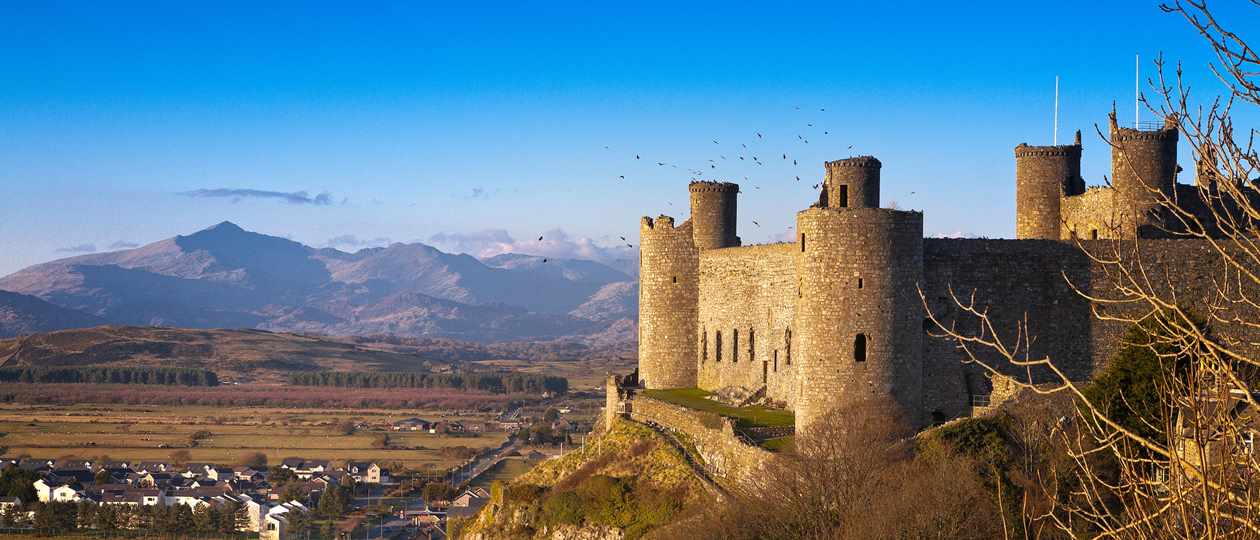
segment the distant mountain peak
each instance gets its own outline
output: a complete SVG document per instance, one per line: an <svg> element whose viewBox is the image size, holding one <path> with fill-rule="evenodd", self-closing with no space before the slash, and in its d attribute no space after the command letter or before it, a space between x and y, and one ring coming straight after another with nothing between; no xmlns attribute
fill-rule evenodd
<svg viewBox="0 0 1260 540"><path fill-rule="evenodd" d="M233 232L237 233L242 232L249 232L230 221L224 221L202 230L206 232L214 231L219 232Z"/></svg>

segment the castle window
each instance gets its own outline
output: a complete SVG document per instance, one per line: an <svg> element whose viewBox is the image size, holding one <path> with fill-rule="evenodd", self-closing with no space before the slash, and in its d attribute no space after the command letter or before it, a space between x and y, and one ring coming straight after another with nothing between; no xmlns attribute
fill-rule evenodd
<svg viewBox="0 0 1260 540"><path fill-rule="evenodd" d="M778 365L778 350L776 349L773 354L773 370L776 374L777 373Z"/></svg>
<svg viewBox="0 0 1260 540"><path fill-rule="evenodd" d="M785 361L786 365L790 366L792 357L791 356L791 342L792 336L790 328L785 330Z"/></svg>
<svg viewBox="0 0 1260 540"><path fill-rule="evenodd" d="M804 233L800 233L800 250L801 252L805 252L805 243L806 239Z"/></svg>
<svg viewBox="0 0 1260 540"><path fill-rule="evenodd" d="M1091 239L1094 240L1098 240L1099 238L1099 234L1097 229L1091 229Z"/></svg>
<svg viewBox="0 0 1260 540"><path fill-rule="evenodd" d="M739 337L738 328L733 331L732 356L732 363L738 362L739 341Z"/></svg>
<svg viewBox="0 0 1260 540"><path fill-rule="evenodd" d="M748 334L748 352L750 361L755 361L755 334L754 330L750 328Z"/></svg>
<svg viewBox="0 0 1260 540"><path fill-rule="evenodd" d="M858 289L862 289L863 287L863 278L859 277L857 280L857 287Z"/></svg>
<svg viewBox="0 0 1260 540"><path fill-rule="evenodd" d="M722 362L722 336L720 331L715 331L715 362Z"/></svg>
<svg viewBox="0 0 1260 540"><path fill-rule="evenodd" d="M855 337L854 346L854 360L857 362L865 362L867 354L866 347L867 340L865 334L860 333Z"/></svg>
<svg viewBox="0 0 1260 540"><path fill-rule="evenodd" d="M676 284L678 280L677 281L677 276L673 276L672 278L672 282Z"/></svg>
<svg viewBox="0 0 1260 540"><path fill-rule="evenodd" d="M707 329L702 330L701 341L702 361L708 361L707 334Z"/></svg>
<svg viewBox="0 0 1260 540"><path fill-rule="evenodd" d="M848 206L848 188L847 184L843 184L839 186L839 207L843 208Z"/></svg>

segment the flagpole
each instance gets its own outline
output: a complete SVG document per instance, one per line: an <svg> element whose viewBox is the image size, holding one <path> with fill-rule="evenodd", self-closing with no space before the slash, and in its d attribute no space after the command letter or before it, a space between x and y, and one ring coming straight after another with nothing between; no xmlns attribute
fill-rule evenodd
<svg viewBox="0 0 1260 540"><path fill-rule="evenodd" d="M1053 143L1051 144L1057 145L1057 136L1059 120L1059 76L1056 74L1055 83L1054 115L1053 136Z"/></svg>

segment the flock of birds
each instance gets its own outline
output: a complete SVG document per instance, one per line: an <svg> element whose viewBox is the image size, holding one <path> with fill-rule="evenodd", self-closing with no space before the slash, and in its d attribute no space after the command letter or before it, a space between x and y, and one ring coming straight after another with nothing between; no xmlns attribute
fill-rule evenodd
<svg viewBox="0 0 1260 540"><path fill-rule="evenodd" d="M702 164L681 164L676 162L645 159L642 153L633 153L633 162L655 164L656 167L684 170L689 174L692 182L706 176L711 177L739 167L765 167L767 163L762 156L780 154L780 164L791 163L791 171L784 180L800 182L802 177L796 173L800 163L794 152L810 144L810 137L825 137L831 135L830 129L819 128L817 121L807 121L795 135L795 139L788 139L789 147L777 147L773 152L767 143L768 139L762 131L753 131L748 140L724 145L720 139L710 139L713 145L719 147L715 158L709 158ZM750 178L754 175L741 175L746 184L757 190L762 188ZM634 245L627 241L625 236L619 236L628 248L634 248ZM618 174L616 181L627 181L627 174ZM611 152L616 151L609 145L604 145L603 150ZM752 225L760 228L761 224L755 220L751 220ZM813 184L812 188L816 190L821 186L821 182ZM818 113L827 113L827 108L819 108ZM848 145L847 149L852 153L854 146ZM544 236L538 236L538 242L543 242ZM802 111L801 106L795 106L796 111ZM544 258L542 262L546 264L550 258ZM666 201L667 206L673 206L672 202ZM768 173L760 176L767 179ZM789 224L788 230L794 228Z"/></svg>

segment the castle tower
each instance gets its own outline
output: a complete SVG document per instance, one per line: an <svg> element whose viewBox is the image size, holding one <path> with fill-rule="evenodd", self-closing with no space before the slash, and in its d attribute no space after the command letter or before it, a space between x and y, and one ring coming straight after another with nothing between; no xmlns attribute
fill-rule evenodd
<svg viewBox="0 0 1260 540"><path fill-rule="evenodd" d="M879 208L881 161L871 156L859 156L825 163L824 189L821 194L821 206L829 208Z"/></svg>
<svg viewBox="0 0 1260 540"><path fill-rule="evenodd" d="M799 289L794 325L794 355L801 363L801 390L796 409L797 427L803 429L835 408L852 404L873 402L905 413L912 424L921 423L923 311L916 289L923 277L923 213L874 208L811 208L797 213L798 250L796 265Z"/></svg>
<svg viewBox="0 0 1260 540"><path fill-rule="evenodd" d="M1162 127L1157 129L1125 128L1118 126L1114 110L1109 117L1112 152L1112 182L1116 192L1116 212L1123 227L1122 235L1126 237L1159 234L1150 226L1158 224L1158 217L1153 215L1158 206L1158 195L1151 190L1157 190L1170 197L1175 195L1178 132L1176 116L1170 116L1166 118Z"/></svg>
<svg viewBox="0 0 1260 540"><path fill-rule="evenodd" d="M620 413L620 396L619 387L616 375L612 374L607 374L605 387L606 395L604 411L604 424L605 432L611 432L615 426L616 420Z"/></svg>
<svg viewBox="0 0 1260 540"><path fill-rule="evenodd" d="M644 387L651 389L695 387L697 383L698 297L698 252L693 237L693 222L689 221L676 228L672 217L661 216L656 219L645 217L641 219L640 254L639 332L639 378Z"/></svg>
<svg viewBox="0 0 1260 540"><path fill-rule="evenodd" d="M736 233L736 215L739 186L734 183L724 182L698 181L689 183L691 217L695 246L700 250L737 246L741 244Z"/></svg>
<svg viewBox="0 0 1260 540"><path fill-rule="evenodd" d="M1016 238L1021 239L1060 239L1062 219L1060 205L1063 196L1081 194L1084 190L1084 183L1080 176L1082 149L1079 130L1074 145L1043 146L1030 146L1022 143L1015 148L1016 174Z"/></svg>

